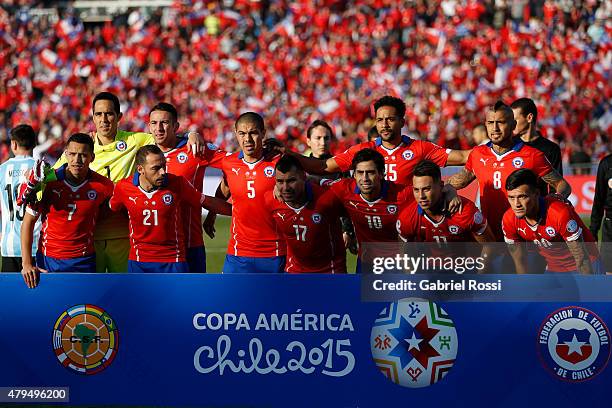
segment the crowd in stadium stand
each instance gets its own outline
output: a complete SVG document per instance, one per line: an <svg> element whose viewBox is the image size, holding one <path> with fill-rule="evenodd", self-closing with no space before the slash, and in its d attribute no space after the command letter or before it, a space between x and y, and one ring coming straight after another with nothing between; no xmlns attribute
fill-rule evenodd
<svg viewBox="0 0 612 408"><path fill-rule="evenodd" d="M501 98L508 103L525 95L537 101L542 134L562 144L565 161L596 161L607 152L612 133L612 30L610 1L474 0L362 0L358 1L312 0L295 2L272 0L177 1L165 12L133 9L102 25L84 24L75 12L61 9L57 23L29 11L54 2L11 0L0 5L0 139L6 142L9 128L20 123L31 123L50 152L60 149L64 138L76 131L93 130L90 116L91 98L102 89L118 93L124 114L122 129L144 130L150 107L162 99L179 107L181 129L196 128L209 140L230 151L236 148L231 127L236 116L247 109L264 113L270 133L303 151L307 124L318 118L327 120L336 131L338 151L366 137L371 123L371 102L387 92L401 97L407 102L407 133L453 148L469 148L472 128L483 121L483 108ZM2 143L1 160L8 158L6 143Z"/></svg>

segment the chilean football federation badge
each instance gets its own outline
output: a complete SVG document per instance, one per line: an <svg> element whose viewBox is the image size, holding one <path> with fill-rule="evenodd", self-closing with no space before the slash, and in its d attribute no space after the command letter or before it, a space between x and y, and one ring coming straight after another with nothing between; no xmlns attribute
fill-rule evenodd
<svg viewBox="0 0 612 408"><path fill-rule="evenodd" d="M435 383L444 377L454 364L458 347L457 333L453 322L443 309L434 303L419 298L407 298L390 304L382 310L375 322L371 332L370 343L373 358L377 367L389 380L404 387L415 388L425 387Z"/></svg>
<svg viewBox="0 0 612 408"><path fill-rule="evenodd" d="M538 332L538 352L545 367L561 380L572 382L578 382L590 380L604 370L610 357L610 332L602 319L590 310L575 306L570 306L554 311L545 319Z"/></svg>

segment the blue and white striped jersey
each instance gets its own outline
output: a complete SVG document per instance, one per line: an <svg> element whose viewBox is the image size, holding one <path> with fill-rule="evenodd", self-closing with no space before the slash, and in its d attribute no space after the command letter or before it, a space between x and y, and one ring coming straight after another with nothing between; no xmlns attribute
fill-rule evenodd
<svg viewBox="0 0 612 408"><path fill-rule="evenodd" d="M21 257L20 232L21 226L25 211L25 206L19 208L16 204L16 196L19 189L19 185L25 181L25 173L34 166L35 160L30 156L16 156L3 163L0 167L0 196L1 194L0 206L2 221L1 255L4 257ZM41 224L40 220L36 223L34 234L32 254L36 254Z"/></svg>

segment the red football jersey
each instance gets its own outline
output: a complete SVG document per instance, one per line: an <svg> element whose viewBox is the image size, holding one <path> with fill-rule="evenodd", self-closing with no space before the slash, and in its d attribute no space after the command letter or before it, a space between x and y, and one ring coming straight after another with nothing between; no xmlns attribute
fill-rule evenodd
<svg viewBox="0 0 612 408"><path fill-rule="evenodd" d="M444 149L437 145L428 141L416 140L412 139L407 136L402 136L402 141L398 146L391 150L384 147L380 137L372 141L364 142L357 145L353 146L342 153L333 157L342 171L347 171L351 169L351 165L354 155L361 150L365 148L370 148L375 150L382 154L385 160L385 176L387 180L408 186L412 184L412 180L414 168L419 162L426 159L432 161L442 168L446 165L450 149Z"/></svg>
<svg viewBox="0 0 612 408"><path fill-rule="evenodd" d="M461 212L445 215L442 219L437 222L430 218L415 201L403 208L398 217L397 224L397 229L401 239L407 242L435 242L439 243L452 242L474 242L473 234L481 235L485 230L487 226L487 221L472 201L464 197L460 197L462 204L462 208Z"/></svg>
<svg viewBox="0 0 612 408"><path fill-rule="evenodd" d="M66 164L56 170L57 180L50 182L46 185L40 202L33 207L28 207L28 212L35 216L40 213L42 217L42 225L38 249L46 256L58 259L72 259L94 254L93 235L99 211L101 205L112 196L114 185L111 180L90 170L87 180L78 186L73 186L65 180Z"/></svg>
<svg viewBox="0 0 612 408"><path fill-rule="evenodd" d="M483 214L490 224L495 236L498 241L503 241L503 234L501 228L501 222L505 212L510 208L506 194L505 184L508 177L517 169L526 168L534 171L540 178L553 170L543 153L536 149L526 145L522 142L518 141L512 149L502 155L495 153L490 142L485 145L475 147L470 154L466 163L465 169L474 173L479 184L480 192L480 203Z"/></svg>
<svg viewBox="0 0 612 408"><path fill-rule="evenodd" d="M286 244L277 231L275 223L269 210L265 205L265 196L274 189L275 181L275 165L280 157L264 158L254 163L248 163L244 161L242 152L237 152L226 157L223 161L223 173L231 192L233 202L232 219L227 253L232 255L246 257L267 257L284 256L286 252Z"/></svg>
<svg viewBox="0 0 612 408"><path fill-rule="evenodd" d="M285 271L291 273L346 273L346 254L339 217L343 213L342 207L335 205L337 198L318 185L306 183L307 202L301 208L295 209L275 199L272 192L266 194L266 207L271 212L278 230L283 236L287 245L287 257Z"/></svg>
<svg viewBox="0 0 612 408"><path fill-rule="evenodd" d="M200 192L202 192L204 178L206 167L210 166L217 168L221 168L222 162L226 155L225 151L218 150L216 146L211 144L206 145L204 152L195 157L191 154L186 138L181 138L176 148L164 153L166 160L166 169L171 174L182 176L188 181ZM185 206L183 210L184 214L185 225L188 226L186 234L186 240L188 248L204 246L202 228L201 205L195 206Z"/></svg>
<svg viewBox="0 0 612 408"><path fill-rule="evenodd" d="M502 224L505 241L509 243L520 242L533 242L542 256L547 260L547 270L558 272L576 271L577 269L574 259L566 245L561 243L575 241L582 237L586 245L591 262L595 261L599 255L594 239L590 231L584 224L571 205L554 198L547 197L540 199L540 220L538 224L532 226L527 223L524 218L518 218L510 208L504 215Z"/></svg>
<svg viewBox="0 0 612 408"><path fill-rule="evenodd" d="M396 224L400 206L414 199L412 187L408 187L388 181L384 181L382 186L381 197L375 201L369 202L361 195L355 179L340 179L328 187L335 194L347 211L354 226L357 239L360 244L367 242L396 242L398 238Z"/></svg>
<svg viewBox="0 0 612 408"><path fill-rule="evenodd" d="M131 245L129 259L134 261L172 263L186 261L186 249L185 232L182 208L187 205L193 206L202 204L202 195L182 177L167 173L167 179L165 185L158 189L151 192L145 192L139 185L139 176L137 172L133 177L124 179L117 183L114 193L109 203L112 210L117 211L125 207L129 216L129 225Z"/></svg>

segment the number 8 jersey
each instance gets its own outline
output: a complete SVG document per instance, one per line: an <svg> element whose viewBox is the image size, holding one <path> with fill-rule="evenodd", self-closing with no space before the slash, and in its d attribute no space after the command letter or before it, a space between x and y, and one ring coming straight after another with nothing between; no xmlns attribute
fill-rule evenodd
<svg viewBox="0 0 612 408"><path fill-rule="evenodd" d="M504 238L501 227L502 219L509 206L505 185L506 179L515 171L522 168L531 169L537 176L541 177L553 171L552 167L542 152L519 141L507 152L499 156L494 150L490 142L485 145L475 147L470 154L466 163L465 169L472 172L478 181L480 190L480 203L483 215L488 221L493 231L497 241L503 242Z"/></svg>

